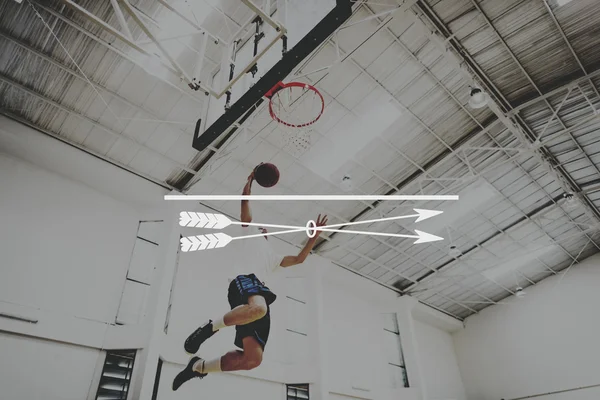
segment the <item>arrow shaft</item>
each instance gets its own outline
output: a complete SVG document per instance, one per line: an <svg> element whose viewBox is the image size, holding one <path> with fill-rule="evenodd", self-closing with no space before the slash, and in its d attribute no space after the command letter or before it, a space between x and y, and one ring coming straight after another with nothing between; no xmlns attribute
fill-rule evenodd
<svg viewBox="0 0 600 400"><path fill-rule="evenodd" d="M410 215L400 216L383 218L370 220L360 221L323 226L323 228L335 228L355 225L372 223L381 222L419 217L419 214L412 214ZM258 223L250 223L238 222L236 221L231 223L234 225L242 225L262 227L268 227L286 229L305 229L305 227L285 225L266 224Z"/></svg>
<svg viewBox="0 0 600 400"><path fill-rule="evenodd" d="M232 240L237 240L253 238L259 237L272 236L290 233L302 232L306 230L306 228L302 227L304 228L284 231L265 233L250 235L241 236L232 238Z"/></svg>
<svg viewBox="0 0 600 400"><path fill-rule="evenodd" d="M296 226L282 225L269 224L255 223L251 223L232 221L232 225L237 225L252 226L268 228L267 227L273 228L288 229L305 229L305 227Z"/></svg>
<svg viewBox="0 0 600 400"><path fill-rule="evenodd" d="M340 230L323 228L321 227L316 230L327 232L345 233L362 235L377 236L395 237L402 238L410 238L419 239L420 237L415 235L397 234L377 232L358 231L346 230Z"/></svg>
<svg viewBox="0 0 600 400"><path fill-rule="evenodd" d="M420 215L418 214L414 214L412 215L402 216L383 218L370 220L360 221L330 225L325 226L322 228L335 228L339 227L356 225L380 222L395 220L402 219L417 217Z"/></svg>

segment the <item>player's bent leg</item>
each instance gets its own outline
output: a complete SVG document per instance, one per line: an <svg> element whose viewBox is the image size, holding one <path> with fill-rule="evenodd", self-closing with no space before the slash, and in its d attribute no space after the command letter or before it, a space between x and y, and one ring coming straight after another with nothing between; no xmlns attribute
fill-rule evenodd
<svg viewBox="0 0 600 400"><path fill-rule="evenodd" d="M246 325L261 319L267 315L268 307L265 298L260 295L253 295L248 298L248 304L236 307L225 315L223 319L226 326L238 325Z"/></svg>
<svg viewBox="0 0 600 400"><path fill-rule="evenodd" d="M253 337L248 336L242 339L243 343L243 352L238 352L237 356L227 357L232 353L228 353L222 360L222 370L224 371L251 370L256 368L261 365L263 357L263 346Z"/></svg>

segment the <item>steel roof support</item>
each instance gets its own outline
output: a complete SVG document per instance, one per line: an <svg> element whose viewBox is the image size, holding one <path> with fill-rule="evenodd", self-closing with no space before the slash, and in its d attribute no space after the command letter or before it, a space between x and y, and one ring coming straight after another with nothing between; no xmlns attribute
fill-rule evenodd
<svg viewBox="0 0 600 400"><path fill-rule="evenodd" d="M555 15L547 1L548 0L542 0L549 14L565 43L569 49L574 58L585 75L589 74L588 73L582 63L563 30ZM597 88L591 79L587 79L596 95L600 100L600 94Z"/></svg>
<svg viewBox="0 0 600 400"><path fill-rule="evenodd" d="M126 36L130 41L134 40L132 35L129 29L129 27L125 19L121 9L118 3L118 0L110 0L114 11L117 18L121 27L121 28Z"/></svg>
<svg viewBox="0 0 600 400"><path fill-rule="evenodd" d="M154 113L148 109L140 105L133 103L118 93L111 90L97 82L83 76L82 74L75 70L70 68L46 54L36 49L14 37L0 31L0 36L27 51L74 77L88 84L91 82L93 86L105 93L131 107L152 117ZM182 133L191 137L191 134L182 129L177 129Z"/></svg>
<svg viewBox="0 0 600 400"><path fill-rule="evenodd" d="M149 147L126 135L115 132L101 124L93 120L74 109L64 106L45 96L34 91L7 77L0 75L0 81L2 81L13 87L25 92L32 96L37 98L45 102L70 115L74 116L83 120L95 127L104 131L115 138L129 141L139 147L181 169L189 172L191 169L177 161Z"/></svg>
<svg viewBox="0 0 600 400"><path fill-rule="evenodd" d="M566 193L573 192L581 201L584 206L584 210L589 217L600 221L600 211L595 206L581 191L576 183L569 174L560 167L554 167L548 159L554 159L552 155L544 146L535 146L523 130L526 125L521 119L521 124L514 122L504 112L496 102L490 99L489 106L508 129L510 129L521 142L529 148L536 150L536 158L541 164L558 182ZM481 76L484 82L484 86L492 87L495 92L489 92L490 95L497 95L505 102L507 109L507 113L511 111L512 107L498 89L493 84L489 78L474 61L458 41L454 37L449 43L453 41L457 43L456 51L460 57L466 57L471 64L471 68L477 70ZM429 5L425 2L419 0L418 4L421 11L425 10L436 19L438 23L447 33L442 32L446 38L452 33L446 26L435 14ZM422 12L423 16L428 19L435 26L436 22L431 20L429 16ZM549 101L545 98L542 100L547 103ZM470 72L465 71L461 71L466 74ZM480 9L477 3L476 8ZM494 32L499 35L495 29Z"/></svg>
<svg viewBox="0 0 600 400"><path fill-rule="evenodd" d="M114 46L83 28L56 11L40 3L39 0L28 0L34 3L40 8L57 18L86 36L95 42L114 52L123 58L146 71L146 66L142 63ZM197 102L202 102L202 100L168 80L157 75L156 78L177 90L191 99ZM175 76L180 79L177 71L170 65L160 60L163 65ZM143 54L150 56L150 54L135 44L134 49L135 49ZM69 0L59 0L62 1L71 1Z"/></svg>

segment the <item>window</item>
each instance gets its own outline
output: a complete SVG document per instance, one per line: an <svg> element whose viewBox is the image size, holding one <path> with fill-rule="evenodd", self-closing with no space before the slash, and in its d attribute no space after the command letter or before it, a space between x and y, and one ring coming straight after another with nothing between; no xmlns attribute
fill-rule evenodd
<svg viewBox="0 0 600 400"><path fill-rule="evenodd" d="M389 375L389 380L391 388L409 387L408 379L402 350L400 334L396 314L394 313L387 314L383 314L384 325L384 342L385 352L387 356L387 368Z"/></svg>
<svg viewBox="0 0 600 400"><path fill-rule="evenodd" d="M96 397L96 400L126 400L131 380L134 363L136 354L136 350L112 350L106 352L106 357L101 376Z"/></svg>
<svg viewBox="0 0 600 400"><path fill-rule="evenodd" d="M156 266L162 221L140 221L123 291L120 302L116 319L116 323L120 325L140 323L145 314L145 310L147 297Z"/></svg>
<svg viewBox="0 0 600 400"><path fill-rule="evenodd" d="M287 386L287 395L286 400L309 400L309 384L291 384Z"/></svg>

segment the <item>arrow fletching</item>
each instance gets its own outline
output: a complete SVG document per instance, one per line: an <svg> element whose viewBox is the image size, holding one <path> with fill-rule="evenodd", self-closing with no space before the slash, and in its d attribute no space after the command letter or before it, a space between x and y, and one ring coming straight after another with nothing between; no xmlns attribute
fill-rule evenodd
<svg viewBox="0 0 600 400"><path fill-rule="evenodd" d="M207 250L225 247L227 245L232 241L232 237L224 233L218 232L220 233L184 237L180 239L181 247L182 252L189 252L196 251Z"/></svg>
<svg viewBox="0 0 600 400"><path fill-rule="evenodd" d="M224 215L220 214L207 213L189 212L181 212L179 225L183 227L197 228L216 229L223 229L229 226L232 222L229 218Z"/></svg>

